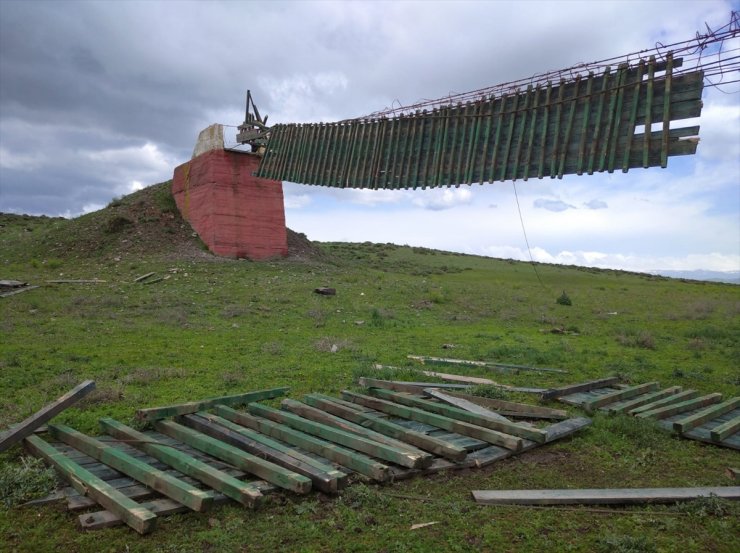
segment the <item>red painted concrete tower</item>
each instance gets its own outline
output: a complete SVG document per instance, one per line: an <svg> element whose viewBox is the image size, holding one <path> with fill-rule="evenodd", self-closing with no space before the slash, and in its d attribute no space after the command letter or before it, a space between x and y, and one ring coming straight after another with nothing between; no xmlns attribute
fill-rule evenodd
<svg viewBox="0 0 740 553"><path fill-rule="evenodd" d="M282 182L254 177L260 162L260 155L223 150L222 130L213 126L201 132L192 160L179 166L174 171L172 193L183 218L188 221L211 251L220 256L258 260L287 256L287 233L285 222Z"/></svg>

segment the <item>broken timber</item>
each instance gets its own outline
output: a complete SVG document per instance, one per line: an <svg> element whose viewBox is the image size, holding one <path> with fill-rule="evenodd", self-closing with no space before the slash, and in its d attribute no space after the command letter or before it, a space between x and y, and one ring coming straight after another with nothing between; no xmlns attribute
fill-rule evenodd
<svg viewBox="0 0 740 553"><path fill-rule="evenodd" d="M81 399L96 388L93 380L86 380L50 404L47 405L37 412L19 424L13 427L0 437L0 452L4 451L23 440L25 437L29 436L39 427L67 408Z"/></svg>
<svg viewBox="0 0 740 553"><path fill-rule="evenodd" d="M549 368L541 368L524 365L500 363L496 362L467 360L460 359L442 358L430 356L412 355L407 355L408 359L414 360L424 364L457 365L478 367L492 369L500 369L506 371L518 371L522 370L527 371L545 372L566 373L569 372L563 369Z"/></svg>
<svg viewBox="0 0 740 553"><path fill-rule="evenodd" d="M449 391L442 392L433 388L425 388L424 393L445 401L449 401L449 398L457 398L489 409L507 417L519 418L544 419L554 419L563 420L568 418L567 411L541 406L514 402Z"/></svg>
<svg viewBox="0 0 740 553"><path fill-rule="evenodd" d="M671 488L581 489L535 490L475 490L471 493L478 504L493 505L507 504L512 505L557 505L580 504L639 504L672 503L691 500L703 497L716 496L722 498L736 500L740 499L740 487L732 486L722 487Z"/></svg>

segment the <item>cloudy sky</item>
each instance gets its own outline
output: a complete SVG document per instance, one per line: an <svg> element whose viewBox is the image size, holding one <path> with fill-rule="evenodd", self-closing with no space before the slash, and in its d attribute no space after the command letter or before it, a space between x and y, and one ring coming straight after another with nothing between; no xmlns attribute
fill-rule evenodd
<svg viewBox="0 0 740 553"><path fill-rule="evenodd" d="M466 91L647 48L692 37L696 31L723 26L740 3L723 0L662 1L320 2L240 2L1 0L0 5L0 211L71 216L101 208L113 198L171 177L173 168L189 159L199 130L214 122L236 125L243 120L244 91L250 88L261 111L274 123L330 121L360 116L389 106ZM740 90L737 84L705 89L698 155L671 159L668 168L517 182L523 220L535 260L636 270L679 269L740 270ZM317 240L392 242L510 258L529 259L511 182L427 191L371 191L335 190L285 183L287 225Z"/></svg>

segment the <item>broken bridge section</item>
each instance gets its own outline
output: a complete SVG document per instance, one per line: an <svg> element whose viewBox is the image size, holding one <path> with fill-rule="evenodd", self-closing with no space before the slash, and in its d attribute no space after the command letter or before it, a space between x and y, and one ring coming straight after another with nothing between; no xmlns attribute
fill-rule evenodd
<svg viewBox="0 0 740 553"><path fill-rule="evenodd" d="M285 223L282 182L253 176L260 164L260 157L254 154L224 150L222 138L219 146L217 139L206 151L174 169L172 192L180 212L198 234L210 251L220 256L258 260L287 256L287 231Z"/></svg>

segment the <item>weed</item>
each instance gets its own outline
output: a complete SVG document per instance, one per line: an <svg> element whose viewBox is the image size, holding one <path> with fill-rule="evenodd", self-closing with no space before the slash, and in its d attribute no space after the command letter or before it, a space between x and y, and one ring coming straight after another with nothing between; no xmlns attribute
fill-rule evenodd
<svg viewBox="0 0 740 553"><path fill-rule="evenodd" d="M686 513L698 517L718 517L718 518L731 516L736 517L740 515L740 506L736 503L724 498L720 498L715 493L708 496L703 496L687 502L678 504L674 506L675 511Z"/></svg>
<svg viewBox="0 0 740 553"><path fill-rule="evenodd" d="M278 356L283 354L284 350L284 346L281 342L275 341L271 341L273 342L268 342L263 344L261 348L262 353Z"/></svg>
<svg viewBox="0 0 740 553"><path fill-rule="evenodd" d="M109 234L116 234L121 232L129 226L133 225L133 221L127 217L121 216L111 216L106 222L103 229L104 233Z"/></svg>
<svg viewBox="0 0 740 553"><path fill-rule="evenodd" d="M319 308L315 308L308 311L307 316L313 320L316 328L324 327L326 325L327 315L327 311Z"/></svg>
<svg viewBox="0 0 740 553"><path fill-rule="evenodd" d="M656 344L655 339L649 331L643 330L636 333L632 330L626 330L617 334L616 341L621 345L628 347L648 349L652 350L656 349Z"/></svg>
<svg viewBox="0 0 740 553"><path fill-rule="evenodd" d="M471 388L467 393L477 396L494 399L500 399L505 400L509 398L509 392L502 388L487 384L480 384L482 385L477 385Z"/></svg>
<svg viewBox="0 0 740 553"><path fill-rule="evenodd" d="M56 487L57 482L54 470L45 466L42 460L31 457L23 457L19 460L21 465L3 462L0 466L0 501L4 507L9 508L24 502L47 495Z"/></svg>
<svg viewBox="0 0 740 553"><path fill-rule="evenodd" d="M336 353L344 349L352 351L357 350L354 344L351 340L326 337L324 337L314 342L314 348L318 351Z"/></svg>
<svg viewBox="0 0 740 553"><path fill-rule="evenodd" d="M341 493L341 502L353 509L370 508L381 508L388 505L390 498L379 492L377 488L369 486L363 483L357 483L347 488Z"/></svg>

